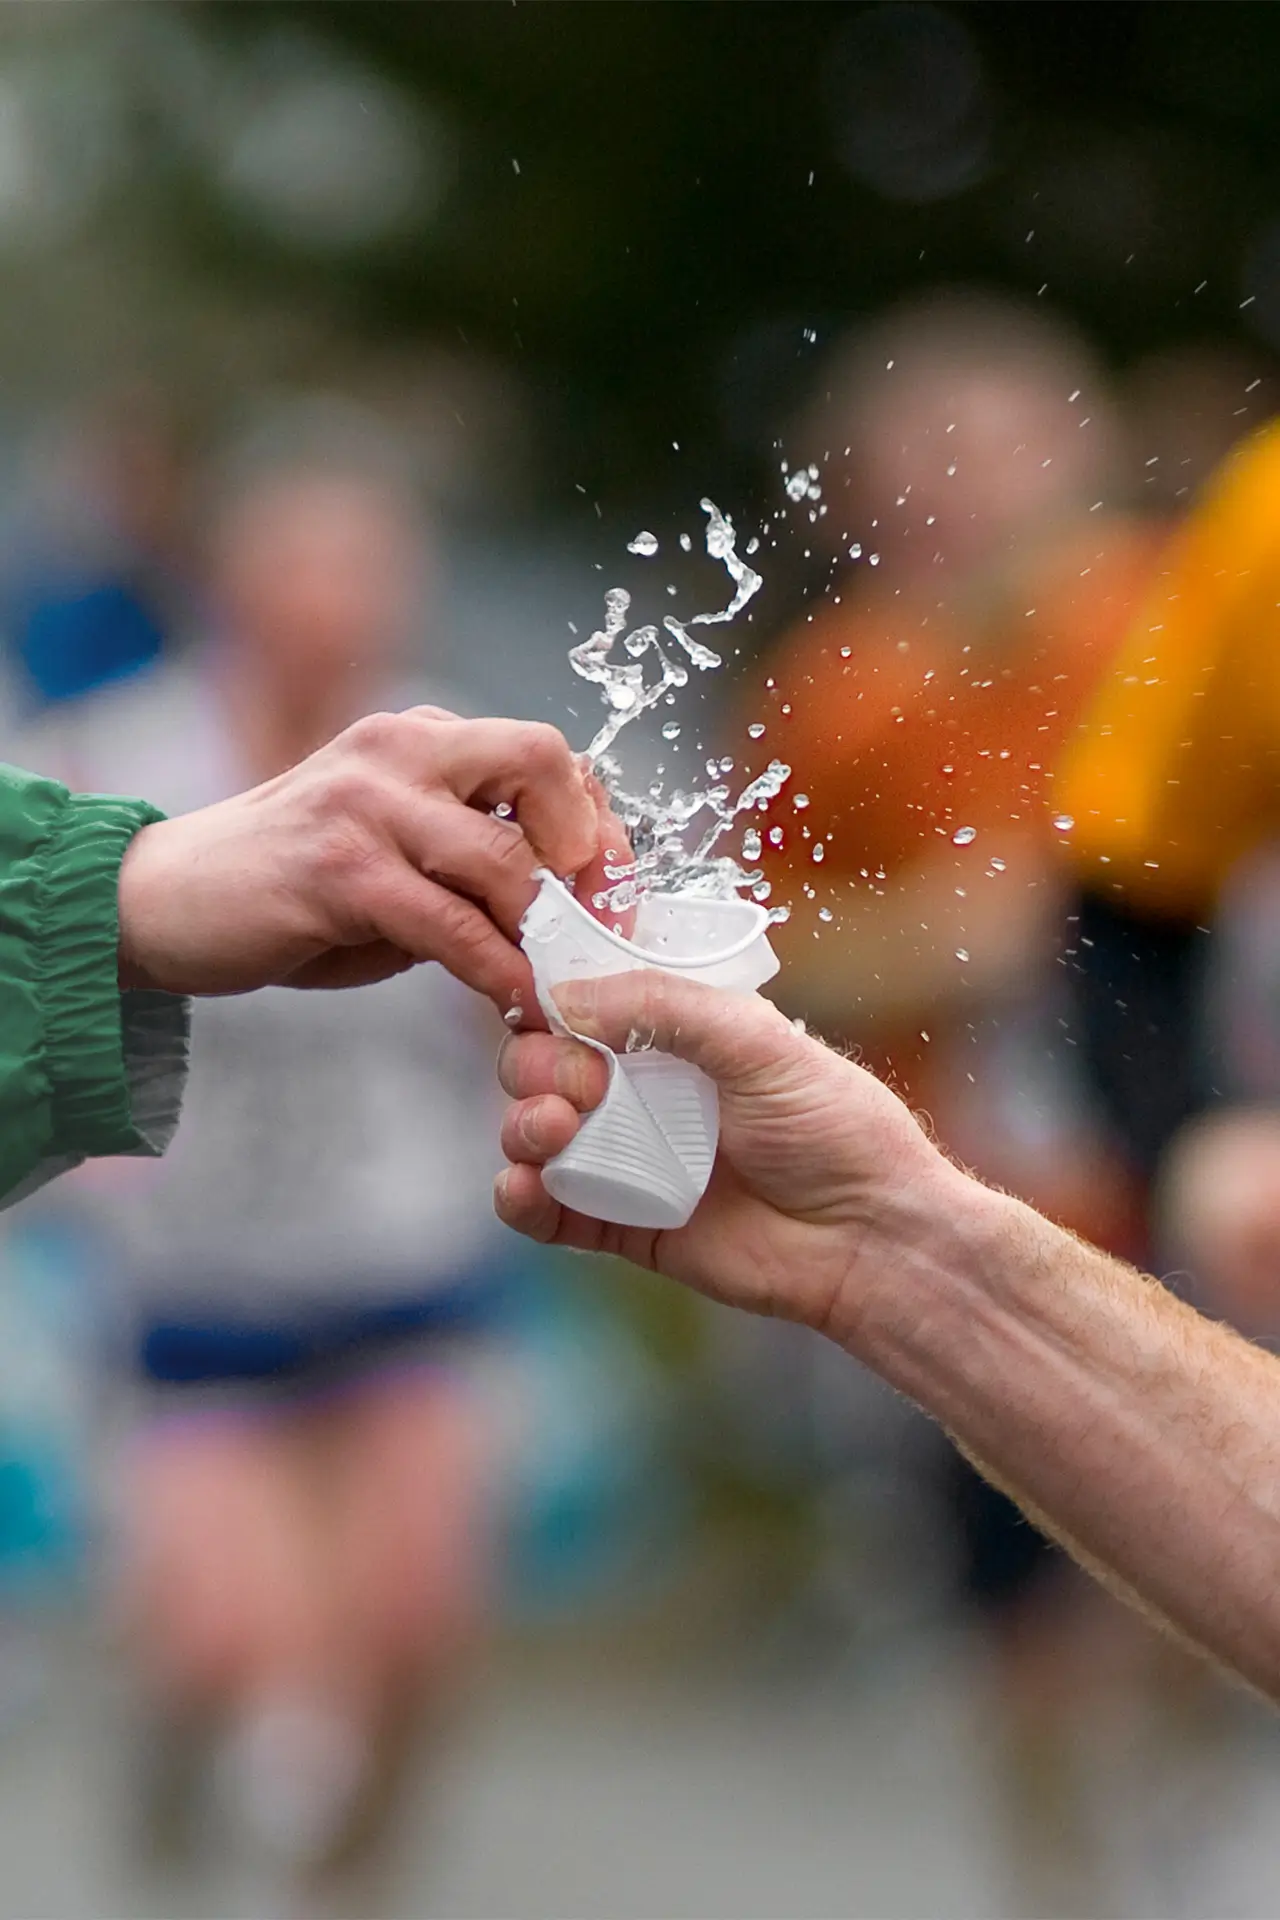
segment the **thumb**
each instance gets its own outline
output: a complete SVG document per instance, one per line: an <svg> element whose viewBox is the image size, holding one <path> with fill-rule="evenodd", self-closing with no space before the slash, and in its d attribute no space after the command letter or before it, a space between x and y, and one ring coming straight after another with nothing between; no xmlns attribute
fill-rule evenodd
<svg viewBox="0 0 1280 1920"><path fill-rule="evenodd" d="M748 1091L796 1059L806 1044L802 1036L772 1004L756 996L737 993L657 971L635 971L565 982L552 989L564 1024L575 1034L600 1041L616 1053L651 1047L693 1063L727 1091Z"/></svg>

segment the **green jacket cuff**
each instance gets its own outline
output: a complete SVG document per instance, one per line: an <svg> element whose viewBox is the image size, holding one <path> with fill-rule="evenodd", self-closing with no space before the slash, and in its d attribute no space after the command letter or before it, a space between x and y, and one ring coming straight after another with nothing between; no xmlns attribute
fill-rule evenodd
<svg viewBox="0 0 1280 1920"><path fill-rule="evenodd" d="M33 978L43 1015L44 1063L50 1091L52 1131L50 1158L72 1160L101 1155L159 1155L168 1144L178 1121L188 1053L189 1009L186 1000L157 992L121 991L118 984L118 879L121 862L132 837L144 826L165 817L143 801L99 795L72 795L52 832L40 885Z"/></svg>

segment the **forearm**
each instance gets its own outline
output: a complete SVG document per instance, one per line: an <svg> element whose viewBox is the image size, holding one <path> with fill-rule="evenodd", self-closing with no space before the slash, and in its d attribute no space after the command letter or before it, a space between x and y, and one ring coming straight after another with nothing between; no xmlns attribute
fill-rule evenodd
<svg viewBox="0 0 1280 1920"><path fill-rule="evenodd" d="M935 1416L986 1471L1083 1562L1273 1696L1280 1696L1280 1361L1194 1313L1159 1285L1076 1241L1024 1206L947 1171L932 1214L946 1225L925 1228L919 1220L893 1260L892 1282L873 1288L857 1320L842 1330L847 1345Z"/></svg>

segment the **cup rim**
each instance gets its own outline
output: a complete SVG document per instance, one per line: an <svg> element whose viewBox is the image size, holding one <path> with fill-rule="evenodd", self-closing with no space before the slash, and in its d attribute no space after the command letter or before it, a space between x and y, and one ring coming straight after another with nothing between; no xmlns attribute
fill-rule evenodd
<svg viewBox="0 0 1280 1920"><path fill-rule="evenodd" d="M755 944L766 932L769 922L768 911L757 903L745 901L720 901L704 897L673 894L665 897L672 899L695 898L700 906L716 909L725 906L746 911L752 916L753 926L735 941L712 954L691 958L678 958L657 954L616 933L594 917L557 875L546 869L536 869L533 877L544 887L548 884L576 915L588 923L593 933L634 960L660 971L696 971L723 964L736 958Z"/></svg>

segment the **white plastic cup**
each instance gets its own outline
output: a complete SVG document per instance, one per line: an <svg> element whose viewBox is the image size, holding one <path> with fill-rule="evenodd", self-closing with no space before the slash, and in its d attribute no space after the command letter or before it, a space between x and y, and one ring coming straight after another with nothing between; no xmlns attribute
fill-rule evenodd
<svg viewBox="0 0 1280 1920"><path fill-rule="evenodd" d="M616 1224L657 1229L685 1226L708 1184L718 1142L719 1114L716 1087L697 1067L651 1048L616 1055L600 1042L578 1035L608 1061L610 1083L603 1103L585 1118L572 1144L543 1167L544 1184L552 1197L576 1211ZM555 1031L567 1030L550 990L568 979L654 969L738 991L754 991L777 972L779 966L767 939L768 914L748 901L710 899L691 894L648 894L637 909L634 936L628 940L597 921L558 879L546 872L522 923L522 946L530 960L539 1001Z"/></svg>

